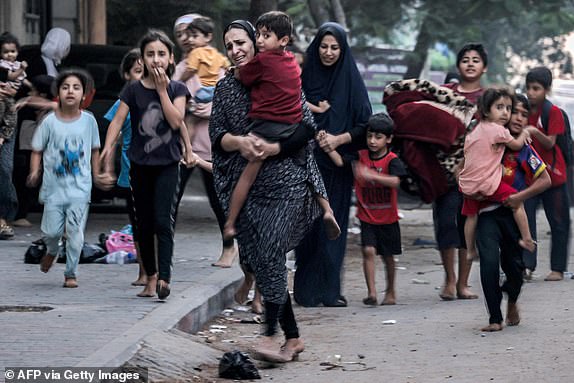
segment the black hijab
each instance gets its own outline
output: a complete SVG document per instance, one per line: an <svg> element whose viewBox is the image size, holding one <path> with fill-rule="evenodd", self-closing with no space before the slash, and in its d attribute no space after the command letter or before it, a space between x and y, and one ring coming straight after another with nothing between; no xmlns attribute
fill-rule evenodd
<svg viewBox="0 0 574 383"><path fill-rule="evenodd" d="M326 100L330 103L330 109L324 113L318 113L314 116L320 130L324 130L335 135L348 132L359 125L365 125L372 113L372 109L364 82L360 74L347 42L346 33L338 23L328 22L322 25L307 50L302 77L302 84L308 101L316 105L319 101ZM323 38L327 34L334 36L340 47L340 56L337 62L330 66L326 66L321 63L319 52L319 47Z"/></svg>

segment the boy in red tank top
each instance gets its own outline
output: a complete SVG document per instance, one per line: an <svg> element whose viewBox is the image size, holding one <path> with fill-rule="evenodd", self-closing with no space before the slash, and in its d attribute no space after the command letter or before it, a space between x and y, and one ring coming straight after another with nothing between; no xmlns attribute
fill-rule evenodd
<svg viewBox="0 0 574 383"><path fill-rule="evenodd" d="M407 175L403 162L388 148L392 140L394 124L390 117L384 113L379 113L370 117L367 127L367 142L368 150L360 150L359 155L359 161L355 163L354 169L355 177L355 190L357 198L357 217L361 222L361 237L363 257L363 269L368 291L368 296L362 300L365 305L377 305L377 295L375 287L375 254L381 255L385 265L387 286L382 305L392 305L396 303L395 282L395 255L401 254L401 240L399 222L397 196L397 189L400 183L400 177Z"/></svg>

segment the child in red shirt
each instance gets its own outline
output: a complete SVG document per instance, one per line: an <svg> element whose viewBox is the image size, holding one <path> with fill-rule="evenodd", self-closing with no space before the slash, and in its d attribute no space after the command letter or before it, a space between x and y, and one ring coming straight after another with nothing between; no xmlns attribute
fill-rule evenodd
<svg viewBox="0 0 574 383"><path fill-rule="evenodd" d="M406 175L405 167L401 161L389 148L392 138L394 123L386 113L379 113L370 117L367 126L367 142L368 150L359 150L359 161L355 163L354 169L355 177L355 189L357 200L357 217L361 222L361 235L363 258L363 268L368 291L368 296L362 300L365 305L377 305L377 295L375 287L375 254L381 255L385 264L387 285L382 305L392 305L396 304L395 281L395 255L401 254L401 240L399 222L397 196L397 189L400 183L400 177Z"/></svg>
<svg viewBox="0 0 574 383"><path fill-rule="evenodd" d="M290 137L299 126L303 115L301 93L301 70L293 54L286 50L292 31L292 22L289 16L282 12L272 11L259 16L255 26L257 30L257 47L259 52L251 61L240 67L240 80L245 86L250 87L251 109L248 115L253 121L249 131L259 137L272 142L282 141ZM235 223L246 200L251 187L264 161L255 159L249 162L241 174L231 195L228 218L225 224L223 233L224 239L233 238L236 234ZM339 237L340 230L328 201L317 195L317 199L324 213L323 218L326 225L327 236L330 240Z"/></svg>

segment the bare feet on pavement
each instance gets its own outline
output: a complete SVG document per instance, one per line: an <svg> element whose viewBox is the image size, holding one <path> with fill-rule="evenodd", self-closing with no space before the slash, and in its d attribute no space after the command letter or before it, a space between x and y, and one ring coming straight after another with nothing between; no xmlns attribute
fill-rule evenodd
<svg viewBox="0 0 574 383"><path fill-rule="evenodd" d="M157 274L156 274L152 276L148 276L147 281L147 283L144 288L141 292L136 295L139 297L153 297L155 296L157 281Z"/></svg>
<svg viewBox="0 0 574 383"><path fill-rule="evenodd" d="M225 247L223 248L220 257L216 262L212 263L212 266L224 268L230 268L232 265L235 258L237 254L237 251L235 245L231 245L233 246Z"/></svg>
<svg viewBox="0 0 574 383"><path fill-rule="evenodd" d="M502 329L502 324L496 323L492 323L485 327L481 328L481 331L486 332L492 332L501 331Z"/></svg>
<svg viewBox="0 0 574 383"><path fill-rule="evenodd" d="M396 297L394 291L392 292L385 292L385 295L381 304L382 305L395 305L396 303Z"/></svg>
<svg viewBox="0 0 574 383"><path fill-rule="evenodd" d="M506 323L509 326L517 326L520 322L520 318L519 309L517 303L511 303L509 302L507 306L507 310Z"/></svg>

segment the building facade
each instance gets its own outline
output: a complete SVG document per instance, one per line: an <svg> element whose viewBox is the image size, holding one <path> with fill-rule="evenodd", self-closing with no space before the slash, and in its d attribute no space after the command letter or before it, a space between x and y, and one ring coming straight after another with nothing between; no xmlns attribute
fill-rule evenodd
<svg viewBox="0 0 574 383"><path fill-rule="evenodd" d="M48 30L54 27L60 27L67 30L72 38L72 43L106 44L106 0L0 0L0 32L9 31L17 37L22 45L41 43Z"/></svg>

